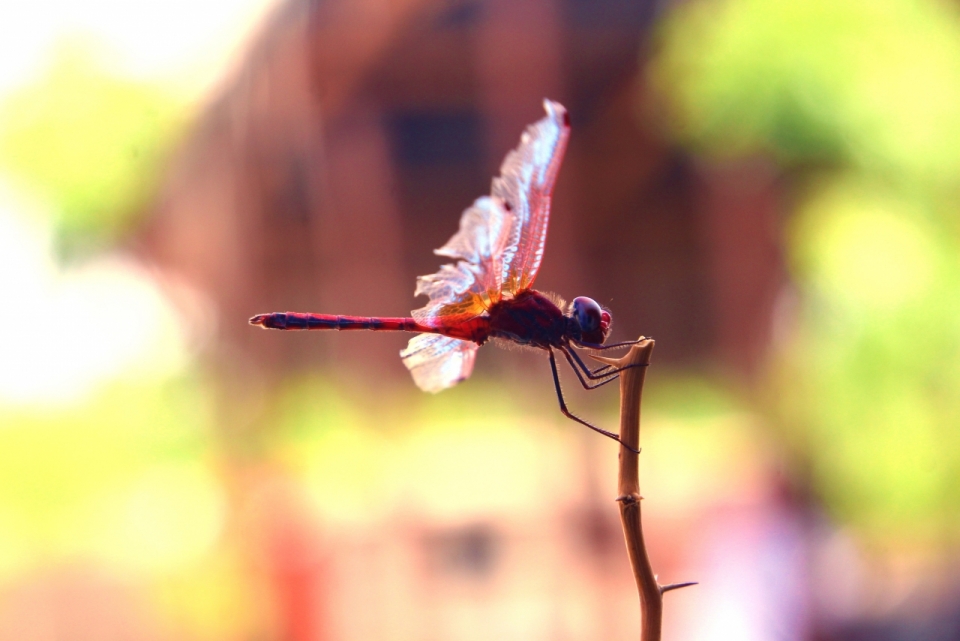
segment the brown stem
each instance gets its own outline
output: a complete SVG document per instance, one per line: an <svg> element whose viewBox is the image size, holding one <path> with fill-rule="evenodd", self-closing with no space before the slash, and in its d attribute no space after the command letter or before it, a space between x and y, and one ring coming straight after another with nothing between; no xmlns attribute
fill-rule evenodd
<svg viewBox="0 0 960 641"><path fill-rule="evenodd" d="M676 584L660 587L654 574L646 551L641 524L641 500L638 469L639 456L626 447L621 446L619 455L618 498L622 525L628 554L639 592L642 618L641 641L661 641L662 596L665 591L693 584ZM635 451L640 449L639 433L641 396L646 372L654 346L654 340L642 338L622 359L591 356L596 360L620 368L629 367L620 374L621 409L620 414L620 440Z"/></svg>

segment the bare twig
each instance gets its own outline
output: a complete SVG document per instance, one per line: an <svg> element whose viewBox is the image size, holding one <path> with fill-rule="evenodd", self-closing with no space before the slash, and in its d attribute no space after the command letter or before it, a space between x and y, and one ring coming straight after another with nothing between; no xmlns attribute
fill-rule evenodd
<svg viewBox="0 0 960 641"><path fill-rule="evenodd" d="M647 367L655 342L651 339L646 339L631 347L630 351L621 359L592 356L595 360L620 368L630 367L620 374L621 409L620 414L620 439L627 447L621 446L619 456L618 497L621 519L627 550L639 592L642 618L641 641L661 641L662 597L664 592L696 584L692 582L660 586L653 571L646 551L641 524L641 500L638 469L639 455L627 448L640 449L639 430L641 396Z"/></svg>

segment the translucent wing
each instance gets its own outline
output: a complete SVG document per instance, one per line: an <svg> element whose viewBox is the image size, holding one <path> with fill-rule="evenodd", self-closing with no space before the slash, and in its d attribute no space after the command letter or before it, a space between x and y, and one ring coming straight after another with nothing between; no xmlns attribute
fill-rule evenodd
<svg viewBox="0 0 960 641"><path fill-rule="evenodd" d="M518 147L507 155L501 167L501 176L493 180L492 195L479 198L462 214L459 231L435 254L457 259L457 263L444 265L437 273L418 278L415 295L426 295L431 299L426 306L411 312L417 322L434 327L462 322L481 314L502 298L503 292L513 294L532 285L541 262L549 218L550 195L565 149L570 127L563 105L545 100L546 117L526 129Z"/></svg>
<svg viewBox="0 0 960 641"><path fill-rule="evenodd" d="M514 294L532 286L541 264L548 227L552 191L562 161L570 131L569 118L565 108L559 103L543 100L547 116L529 127L522 135L520 145L506 156L500 170L501 175L492 182L492 197L513 215L513 222L501 260L501 277L502 291Z"/></svg>
<svg viewBox="0 0 960 641"><path fill-rule="evenodd" d="M475 343L435 334L419 334L410 340L407 346L400 354L403 362L410 371L418 387L425 391L436 393L452 386L469 377L473 370L476 352L479 346Z"/></svg>
<svg viewBox="0 0 960 641"><path fill-rule="evenodd" d="M419 323L434 327L470 319L484 312L492 303L500 300L502 255L512 227L512 216L490 197L481 197L462 214L459 231L441 248L434 252L439 255L459 259L457 263L444 265L437 273L418 277L415 295L425 294L431 299L426 306L413 311L412 315Z"/></svg>

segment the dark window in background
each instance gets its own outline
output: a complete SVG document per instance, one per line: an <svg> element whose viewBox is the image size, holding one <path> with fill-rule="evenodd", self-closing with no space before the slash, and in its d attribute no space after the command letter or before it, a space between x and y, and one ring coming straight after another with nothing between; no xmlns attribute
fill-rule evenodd
<svg viewBox="0 0 960 641"><path fill-rule="evenodd" d="M474 166L479 165L481 160L481 120L478 112L470 110L457 111L413 111L396 113L388 117L388 126L394 158L398 164L417 167L455 164Z"/></svg>
<svg viewBox="0 0 960 641"><path fill-rule="evenodd" d="M434 249L441 246L457 231L461 214L475 199L489 190L490 177L484 175L485 148L484 143L485 128L479 111L470 109L429 109L415 110L407 108L388 113L386 122L396 173L396 189L404 220L402 228L405 261L403 277L410 283L411 291L417 276L435 272L443 261L433 254Z"/></svg>
<svg viewBox="0 0 960 641"><path fill-rule="evenodd" d="M644 42L653 20L662 4L656 0L563 0L560 5L564 31L563 58L567 81L568 98L567 104L575 128L600 117L605 104L611 101L628 84L636 84L640 70L640 60Z"/></svg>
<svg viewBox="0 0 960 641"><path fill-rule="evenodd" d="M452 578L456 577L474 580L483 580L493 576L501 559L502 538L491 524L479 523L458 528L433 532L426 535L423 540L423 548L429 572L435 576Z"/></svg>
<svg viewBox="0 0 960 641"><path fill-rule="evenodd" d="M440 11L434 22L434 27L438 29L462 29L474 27L478 23L482 16L482 2L479 0L464 0L458 1L454 0L449 3L449 6Z"/></svg>
<svg viewBox="0 0 960 641"><path fill-rule="evenodd" d="M662 1L652 0L564 0L561 5L564 19L568 26L626 29L632 29L638 36L641 29L649 24Z"/></svg>

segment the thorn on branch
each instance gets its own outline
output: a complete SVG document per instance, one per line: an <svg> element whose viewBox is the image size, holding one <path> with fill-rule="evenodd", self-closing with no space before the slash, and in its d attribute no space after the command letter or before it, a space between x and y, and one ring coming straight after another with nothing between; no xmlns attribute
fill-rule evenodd
<svg viewBox="0 0 960 641"><path fill-rule="evenodd" d="M660 593L663 594L669 591L691 586L698 585L698 582L686 582L669 584L660 586Z"/></svg>

